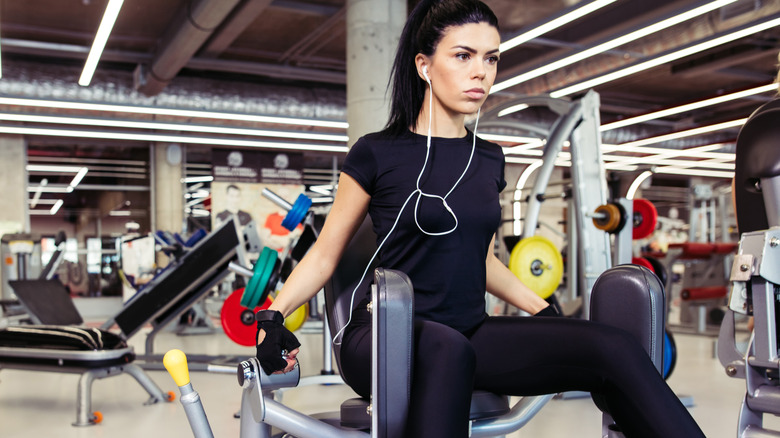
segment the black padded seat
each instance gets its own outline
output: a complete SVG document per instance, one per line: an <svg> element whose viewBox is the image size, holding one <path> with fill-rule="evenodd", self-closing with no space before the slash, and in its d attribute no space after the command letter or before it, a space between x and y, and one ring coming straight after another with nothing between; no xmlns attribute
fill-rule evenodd
<svg viewBox="0 0 780 438"><path fill-rule="evenodd" d="M737 141L735 161L735 194L738 228L741 233L763 230L769 228L763 197L756 185L761 178L769 178L780 176L780 99L775 99L759 108L753 113L740 131Z"/></svg>
<svg viewBox="0 0 780 438"><path fill-rule="evenodd" d="M497 417L510 412L509 397L500 395L486 391L477 390L472 393L472 397L469 416L469 420L476 420ZM341 426L355 429L366 430L370 428L371 422L371 418L367 410L369 403L366 399L360 398L353 398L342 403L340 412Z"/></svg>
<svg viewBox="0 0 780 438"><path fill-rule="evenodd" d="M330 328L332 333L337 333L349 319L349 308L352 291L377 247L377 238L370 219L368 215L353 237L332 277L325 287L326 308ZM489 418L499 416L509 412L509 398L485 391L473 391L470 414L470 420ZM359 429L366 429L370 427L371 421L367 411L368 401L361 398L353 398L343 403L341 407L341 426ZM356 295L356 302L364 297L369 287L375 266L372 266ZM340 344L335 344L334 349L337 365L341 370L340 355Z"/></svg>

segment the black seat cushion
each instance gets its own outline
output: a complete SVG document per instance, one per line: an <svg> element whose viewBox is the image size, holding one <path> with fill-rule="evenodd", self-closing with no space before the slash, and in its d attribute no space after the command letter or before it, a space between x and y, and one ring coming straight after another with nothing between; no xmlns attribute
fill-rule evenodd
<svg viewBox="0 0 780 438"><path fill-rule="evenodd" d="M116 334L96 328L87 328L66 326L25 325L21 326L11 326L0 330L0 347L29 348L77 351L92 351L111 350L127 348L126 342Z"/></svg>
<svg viewBox="0 0 780 438"><path fill-rule="evenodd" d="M472 393L472 397L469 416L470 420L491 418L500 416L509 412L510 408L509 403L509 397L498 395L494 393L486 391L477 390ZM341 421L341 426L351 428L365 430L370 429L371 422L371 418L368 412L369 403L366 399L360 398L353 398L342 403L340 415Z"/></svg>

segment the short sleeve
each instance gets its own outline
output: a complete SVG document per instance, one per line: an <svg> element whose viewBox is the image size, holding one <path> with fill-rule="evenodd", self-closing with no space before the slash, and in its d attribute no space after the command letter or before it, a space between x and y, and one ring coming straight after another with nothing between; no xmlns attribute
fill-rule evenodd
<svg viewBox="0 0 780 438"><path fill-rule="evenodd" d="M374 190L377 172L376 159L370 144L365 138L361 138L351 148L346 157L342 167L342 171L354 179L368 194L372 194Z"/></svg>

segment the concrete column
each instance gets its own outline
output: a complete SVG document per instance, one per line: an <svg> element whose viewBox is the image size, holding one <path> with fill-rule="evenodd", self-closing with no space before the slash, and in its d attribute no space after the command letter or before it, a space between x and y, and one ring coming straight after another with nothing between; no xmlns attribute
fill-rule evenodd
<svg viewBox="0 0 780 438"><path fill-rule="evenodd" d="M152 178L151 203L153 207L151 224L153 232L160 230L168 231L174 233L183 231L184 209L184 186L181 180L184 176L184 163L181 145L169 143L153 143L152 148ZM159 266L165 266L168 262L167 257L158 252L158 258L157 262Z"/></svg>
<svg viewBox="0 0 780 438"><path fill-rule="evenodd" d="M406 1L394 0L347 0L347 120L349 124L348 133L350 146L362 135L382 129L386 124L389 113L389 95L386 91L397 44L407 15Z"/></svg>
<svg viewBox="0 0 780 438"><path fill-rule="evenodd" d="M0 136L0 185L6 189L0 199L0 234L15 232L30 232L30 224L28 210L27 173L26 169L27 159L27 151L25 139L20 136Z"/></svg>
<svg viewBox="0 0 780 438"><path fill-rule="evenodd" d="M20 136L0 136L0 187L4 187L4 192L0 199L0 235L16 233L30 232L30 225L28 209L27 174L26 168L27 160L27 151L25 139ZM3 259L0 266L0 298L10 298L10 288L2 277L8 267Z"/></svg>

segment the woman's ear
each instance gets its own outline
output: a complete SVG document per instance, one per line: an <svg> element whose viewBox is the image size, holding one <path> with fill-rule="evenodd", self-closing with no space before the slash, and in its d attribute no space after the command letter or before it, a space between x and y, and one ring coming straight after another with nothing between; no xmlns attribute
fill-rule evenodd
<svg viewBox="0 0 780 438"><path fill-rule="evenodd" d="M430 83L430 72L428 71L429 59L425 55L421 54L417 54L415 58L415 62L418 74L419 77L429 83Z"/></svg>

